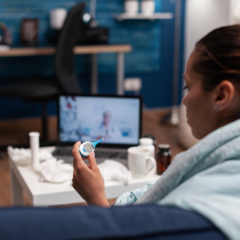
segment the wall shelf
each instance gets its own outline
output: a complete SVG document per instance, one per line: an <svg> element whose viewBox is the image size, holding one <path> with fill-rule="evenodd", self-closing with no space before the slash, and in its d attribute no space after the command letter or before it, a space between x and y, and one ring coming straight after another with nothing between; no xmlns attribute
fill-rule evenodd
<svg viewBox="0 0 240 240"><path fill-rule="evenodd" d="M123 13L114 17L119 21L128 20L152 20L150 21L161 19L171 19L173 18L173 14L171 13L155 13L152 15L146 15L139 13L135 15L130 15L126 13Z"/></svg>

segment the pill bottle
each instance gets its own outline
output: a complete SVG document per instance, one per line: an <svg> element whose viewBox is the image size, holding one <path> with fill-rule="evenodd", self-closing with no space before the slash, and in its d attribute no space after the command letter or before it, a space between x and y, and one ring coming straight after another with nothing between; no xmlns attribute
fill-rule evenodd
<svg viewBox="0 0 240 240"><path fill-rule="evenodd" d="M140 140L140 144L139 146L150 150L150 156L154 158L155 158L155 148L153 144L153 140L150 138L141 138Z"/></svg>
<svg viewBox="0 0 240 240"><path fill-rule="evenodd" d="M153 140L153 144L155 148L155 153L156 153L158 148L157 147L157 143L154 135L150 134L147 134L142 137L144 138L149 138Z"/></svg>
<svg viewBox="0 0 240 240"><path fill-rule="evenodd" d="M160 175L165 171L170 164L171 162L171 156L170 145L166 144L159 144L158 147L158 151L156 155L157 167L157 174Z"/></svg>

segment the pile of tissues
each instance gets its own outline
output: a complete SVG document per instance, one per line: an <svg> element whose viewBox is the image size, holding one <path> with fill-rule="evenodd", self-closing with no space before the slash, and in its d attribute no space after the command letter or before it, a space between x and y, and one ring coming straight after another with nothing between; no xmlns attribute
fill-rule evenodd
<svg viewBox="0 0 240 240"><path fill-rule="evenodd" d="M61 183L71 181L73 176L73 166L70 164L64 163L64 160L58 160L52 156L50 152L46 150L41 149L39 150L40 170L41 177L40 181L43 181L53 183ZM98 166L105 181L117 181L121 183L127 184L132 178L131 172L122 164L116 161L110 160L106 160L102 163L98 164ZM7 150L9 155L13 161L17 164L21 166L27 166L31 164L31 149L15 148L9 146Z"/></svg>
<svg viewBox="0 0 240 240"><path fill-rule="evenodd" d="M123 164L116 161L110 160L106 160L102 163L98 164L98 166L105 181L110 181L110 180L115 181L122 182L120 183L128 184L128 183L132 178L131 172L126 168Z"/></svg>
<svg viewBox="0 0 240 240"><path fill-rule="evenodd" d="M39 180L42 181L54 183L62 183L67 181L71 181L73 176L73 166L70 164L64 163L64 160L58 160L55 158L51 158L53 159L49 159L42 163L41 162L40 171L42 178Z"/></svg>
<svg viewBox="0 0 240 240"><path fill-rule="evenodd" d="M9 146L7 149L8 154L14 162L21 166L26 166L30 164L31 164L31 160L32 156L31 149L27 149L21 148L22 149L16 148L11 147L13 146ZM41 149L39 151L39 158L40 162L54 157L52 155L49 151Z"/></svg>

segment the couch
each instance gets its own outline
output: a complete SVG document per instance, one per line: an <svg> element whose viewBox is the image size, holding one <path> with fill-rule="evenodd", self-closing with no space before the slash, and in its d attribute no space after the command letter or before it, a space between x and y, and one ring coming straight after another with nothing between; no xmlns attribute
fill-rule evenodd
<svg viewBox="0 0 240 240"><path fill-rule="evenodd" d="M0 239L7 240L14 240L19 239L30 240L35 239L39 240L94 239L143 239L180 240L226 240L227 238L210 222L198 214L177 208L169 208L156 205L136 205L132 206L104 208L92 206L88 207L52 208L4 208L0 209Z"/></svg>

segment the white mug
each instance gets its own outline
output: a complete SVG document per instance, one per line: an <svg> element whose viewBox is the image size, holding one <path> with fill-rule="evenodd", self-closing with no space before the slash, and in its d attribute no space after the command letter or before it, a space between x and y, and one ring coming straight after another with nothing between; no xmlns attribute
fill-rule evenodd
<svg viewBox="0 0 240 240"><path fill-rule="evenodd" d="M156 166L156 162L154 158L150 156L150 150L140 147L132 147L128 149L128 166L133 178L144 178L153 168L154 170Z"/></svg>
<svg viewBox="0 0 240 240"><path fill-rule="evenodd" d="M155 10L155 1L153 0L142 0L141 3L141 11L143 15L145 15L150 16L154 14Z"/></svg>
<svg viewBox="0 0 240 240"><path fill-rule="evenodd" d="M125 0L124 4L124 8L125 12L129 15L136 15L138 13L139 9L139 4L138 0Z"/></svg>

